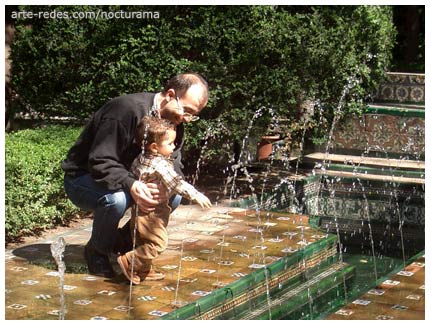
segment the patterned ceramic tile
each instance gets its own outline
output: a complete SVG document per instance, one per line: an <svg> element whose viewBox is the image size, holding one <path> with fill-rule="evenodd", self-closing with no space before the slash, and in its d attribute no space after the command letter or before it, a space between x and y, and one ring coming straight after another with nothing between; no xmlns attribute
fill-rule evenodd
<svg viewBox="0 0 431 326"><path fill-rule="evenodd" d="M336 314L344 316L349 316L353 314L354 312L353 310L341 309L337 311Z"/></svg>
<svg viewBox="0 0 431 326"><path fill-rule="evenodd" d="M385 290L379 289L372 289L370 290L366 293L374 295L379 295L379 296L384 294L385 292Z"/></svg>
<svg viewBox="0 0 431 326"><path fill-rule="evenodd" d="M157 319L178 308L194 301L202 299L220 287L253 273L260 273L265 266L262 262L269 264L292 254L298 250L296 242L308 239L327 241L325 234L312 228L299 230L295 227L308 225L303 220L287 213L274 215L269 221L277 221L277 225L270 227L266 226L251 234L246 231L252 228L257 229L258 222L243 212L234 218L243 222L238 223L226 218L232 230L226 229L222 235L208 235L203 241L200 235L193 235L186 239L197 239L189 242L183 240L183 255L179 252L181 241L170 243L178 248L160 256L155 262L155 267L165 273L165 279L160 281L145 281L137 286L131 286L124 276L120 275L112 279L97 277L85 274L86 267L82 257L82 250L90 234L73 238L81 242L77 255L76 273L67 271L64 288L67 305L66 319ZM43 263L39 265L29 262L25 259L11 259L5 270L7 289L5 297L6 319L59 319L59 282L57 272ZM404 294L405 302L393 303L390 307L396 305L405 306L424 303L425 292ZM46 251L30 251L31 254L49 257L49 246ZM349 313L352 307L340 309L347 311L343 317L358 316L358 313ZM275 283L275 289L284 289L284 283ZM409 279L416 278L420 272L416 271ZM195 221L202 222L202 216L197 216ZM190 222L192 214L188 214L189 218L182 223ZM423 283L416 284L416 292ZM424 271L424 267L417 267L418 271ZM402 311L390 309L394 314ZM416 301L413 295L422 296ZM261 251L263 245L262 236L266 249ZM127 305L131 295L131 306ZM391 315L388 311L380 315ZM283 242L273 241L281 238ZM397 275L400 279L406 276ZM227 242L230 247L224 247ZM393 285L390 290L396 289ZM115 265L116 271L120 269Z"/></svg>

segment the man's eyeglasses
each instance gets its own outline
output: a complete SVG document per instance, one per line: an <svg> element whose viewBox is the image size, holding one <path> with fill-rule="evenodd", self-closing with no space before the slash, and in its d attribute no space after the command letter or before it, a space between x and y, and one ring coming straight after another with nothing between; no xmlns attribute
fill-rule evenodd
<svg viewBox="0 0 431 326"><path fill-rule="evenodd" d="M185 112L184 113L184 109L180 103L179 99L180 98L176 97L176 101L178 106L178 111L183 117L187 122L194 122L200 119L199 116L193 115L189 113Z"/></svg>

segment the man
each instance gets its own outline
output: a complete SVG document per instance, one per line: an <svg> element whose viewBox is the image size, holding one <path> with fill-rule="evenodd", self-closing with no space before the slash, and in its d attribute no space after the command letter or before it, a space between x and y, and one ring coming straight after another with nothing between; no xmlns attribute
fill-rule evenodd
<svg viewBox="0 0 431 326"><path fill-rule="evenodd" d="M115 274L109 260L109 255L113 250L119 236L118 223L134 200L143 212L153 211L159 200L166 200L166 190L163 185L139 182L129 170L132 162L142 149L134 140L136 128L140 120L145 116L151 115L170 120L176 125L175 149L173 155L175 170L182 176L181 151L184 140L184 124L198 119L197 115L206 106L208 99L208 84L199 74L188 73L178 75L169 80L162 92L158 93L145 92L120 96L108 102L93 115L76 142L71 148L61 166L65 172L64 185L66 193L71 201L81 209L95 212L91 237L85 248L85 257L91 274L114 278ZM173 209L178 206L181 198L176 198L170 203ZM127 231L122 233L128 235Z"/></svg>

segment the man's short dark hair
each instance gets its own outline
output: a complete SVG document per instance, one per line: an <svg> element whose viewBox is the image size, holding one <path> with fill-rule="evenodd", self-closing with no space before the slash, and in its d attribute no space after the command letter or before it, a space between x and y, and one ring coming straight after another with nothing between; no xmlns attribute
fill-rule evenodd
<svg viewBox="0 0 431 326"><path fill-rule="evenodd" d="M193 85L197 84L201 84L204 92L203 95L203 99L206 100L208 99L208 84L206 80L200 75L196 73L182 73L184 74L179 74L173 77L168 81L163 90L162 94L165 95L169 89L174 89L178 96L180 97L187 92L188 89Z"/></svg>

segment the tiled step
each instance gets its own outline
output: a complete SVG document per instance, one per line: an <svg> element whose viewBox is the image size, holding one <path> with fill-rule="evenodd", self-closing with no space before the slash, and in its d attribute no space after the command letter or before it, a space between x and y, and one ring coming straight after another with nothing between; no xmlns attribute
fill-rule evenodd
<svg viewBox="0 0 431 326"><path fill-rule="evenodd" d="M249 320L254 319L270 319L273 317L287 319L312 319L311 314L320 314L319 305L314 305L314 309L310 310L309 303L318 301L323 299L327 303L331 301L331 293L341 291L346 287L346 283L353 276L355 268L346 264L337 262L333 265L301 283L277 297L272 299L266 305L264 304L257 308L250 311L241 318Z"/></svg>
<svg viewBox="0 0 431 326"><path fill-rule="evenodd" d="M356 178L370 180L389 182L399 183L416 184L420 184L425 185L425 179L423 178L401 177L385 175L372 174L355 172L338 171L326 170L327 171L316 170L316 174L322 174L330 176L337 176L349 178Z"/></svg>
<svg viewBox="0 0 431 326"><path fill-rule="evenodd" d="M425 256L422 256L412 263L382 282L375 288L370 290L362 296L326 317L329 320L425 320Z"/></svg>
<svg viewBox="0 0 431 326"><path fill-rule="evenodd" d="M419 112L418 113L425 110L425 105L417 104L392 103L380 103L376 102L378 103L370 103L368 107L367 113L375 111L375 113L381 112L385 114L385 110L389 110L389 112L393 110L399 111L404 109L406 113L409 111L417 110Z"/></svg>
<svg viewBox="0 0 431 326"><path fill-rule="evenodd" d="M387 182L425 185L425 162L417 160L407 160L360 156L336 154L328 154L320 152L315 152L304 156L301 163L303 166L314 169L314 174L333 176L337 176L347 178L354 178Z"/></svg>
<svg viewBox="0 0 431 326"><path fill-rule="evenodd" d="M404 169L425 170L425 161L419 161L395 159L372 157L355 156L351 155L333 154L329 154L321 152L317 152L309 154L303 156L305 161L320 162L324 162L341 163L347 165L353 165L369 166L390 168L397 169Z"/></svg>

